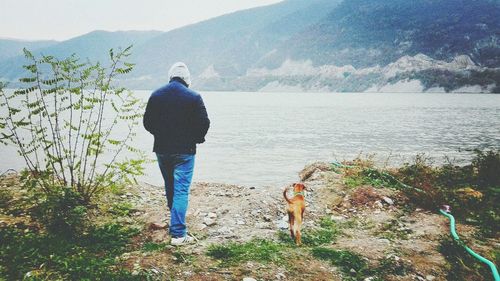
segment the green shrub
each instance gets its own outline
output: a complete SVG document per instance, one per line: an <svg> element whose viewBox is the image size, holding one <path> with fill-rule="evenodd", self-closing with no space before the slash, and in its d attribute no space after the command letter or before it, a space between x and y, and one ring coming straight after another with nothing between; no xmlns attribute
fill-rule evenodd
<svg viewBox="0 0 500 281"><path fill-rule="evenodd" d="M87 208L82 197L72 189L68 188L62 188L58 190L53 190L49 193L36 193L30 197L34 200L37 200L35 205L31 208L30 212L35 219L44 225L49 232L53 234L64 235L68 237L73 237L83 232L83 231L88 225Z"/></svg>
<svg viewBox="0 0 500 281"><path fill-rule="evenodd" d="M448 237L440 241L439 251L440 251L446 259L450 267L447 277L448 280L485 280L485 276L491 277L491 272L488 267L476 260L457 242Z"/></svg>
<svg viewBox="0 0 500 281"><path fill-rule="evenodd" d="M86 234L73 238L46 233L26 232L22 228L8 227L0 228L0 275L5 277L9 280L21 280L28 272L32 280L52 280L56 279L73 280L140 280L140 276L136 277L123 270L116 269L116 257L124 252L131 237L137 234L137 230L132 229L115 224L110 224L99 227L92 227Z"/></svg>

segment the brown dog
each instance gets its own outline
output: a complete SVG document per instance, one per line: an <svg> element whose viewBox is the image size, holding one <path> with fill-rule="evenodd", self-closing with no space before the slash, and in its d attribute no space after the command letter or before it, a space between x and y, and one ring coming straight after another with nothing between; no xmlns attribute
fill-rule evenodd
<svg viewBox="0 0 500 281"><path fill-rule="evenodd" d="M287 211L289 218L289 226L291 238L295 240L297 246L301 246L301 227L303 219L303 215L305 210L305 192L306 188L303 184L299 183L293 183L293 189L294 197L290 199L287 196L287 192L289 187L285 188L283 195L286 201L288 202Z"/></svg>

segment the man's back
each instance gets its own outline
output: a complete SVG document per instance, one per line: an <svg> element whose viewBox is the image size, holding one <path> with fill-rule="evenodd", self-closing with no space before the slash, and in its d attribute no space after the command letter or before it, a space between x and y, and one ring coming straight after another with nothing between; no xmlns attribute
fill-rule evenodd
<svg viewBox="0 0 500 281"><path fill-rule="evenodd" d="M198 93L189 89L182 80L174 78L170 83L159 89L153 92L148 102L144 119L144 127L155 136L154 152L163 153L187 153L192 154L196 153L196 143L204 143L204 137L207 132L210 123L207 114L202 98Z"/></svg>

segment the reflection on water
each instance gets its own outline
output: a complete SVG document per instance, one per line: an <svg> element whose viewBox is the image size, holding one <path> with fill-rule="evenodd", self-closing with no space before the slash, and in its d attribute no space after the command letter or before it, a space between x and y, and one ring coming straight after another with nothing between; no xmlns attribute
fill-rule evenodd
<svg viewBox="0 0 500 281"><path fill-rule="evenodd" d="M257 186L280 186L298 180L297 174L306 164L316 161L351 159L361 153L375 153L381 164L387 161L392 165L400 164L418 153L425 153L434 156L437 162L442 161L444 155L454 157L457 162L468 160L471 154L469 150L477 148L500 148L500 95L464 94L351 94L222 93L202 93L212 124L205 144L199 146L194 181L221 182ZM141 127L138 131L137 145L148 152L152 150L153 138ZM148 174L143 180L157 185L161 184L161 176L156 164L149 164L147 170ZM0 170L19 166L23 162L2 160ZM0 152L12 159L16 153L2 146ZM151 92L137 91L146 100Z"/></svg>

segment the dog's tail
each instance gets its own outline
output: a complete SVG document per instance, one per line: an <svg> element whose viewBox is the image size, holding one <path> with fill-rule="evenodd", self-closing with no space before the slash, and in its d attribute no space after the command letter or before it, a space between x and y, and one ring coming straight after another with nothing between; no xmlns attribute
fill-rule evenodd
<svg viewBox="0 0 500 281"><path fill-rule="evenodd" d="M287 202L291 204L292 202L287 196L287 192L289 188L288 187L284 189L283 194L284 197Z"/></svg>

